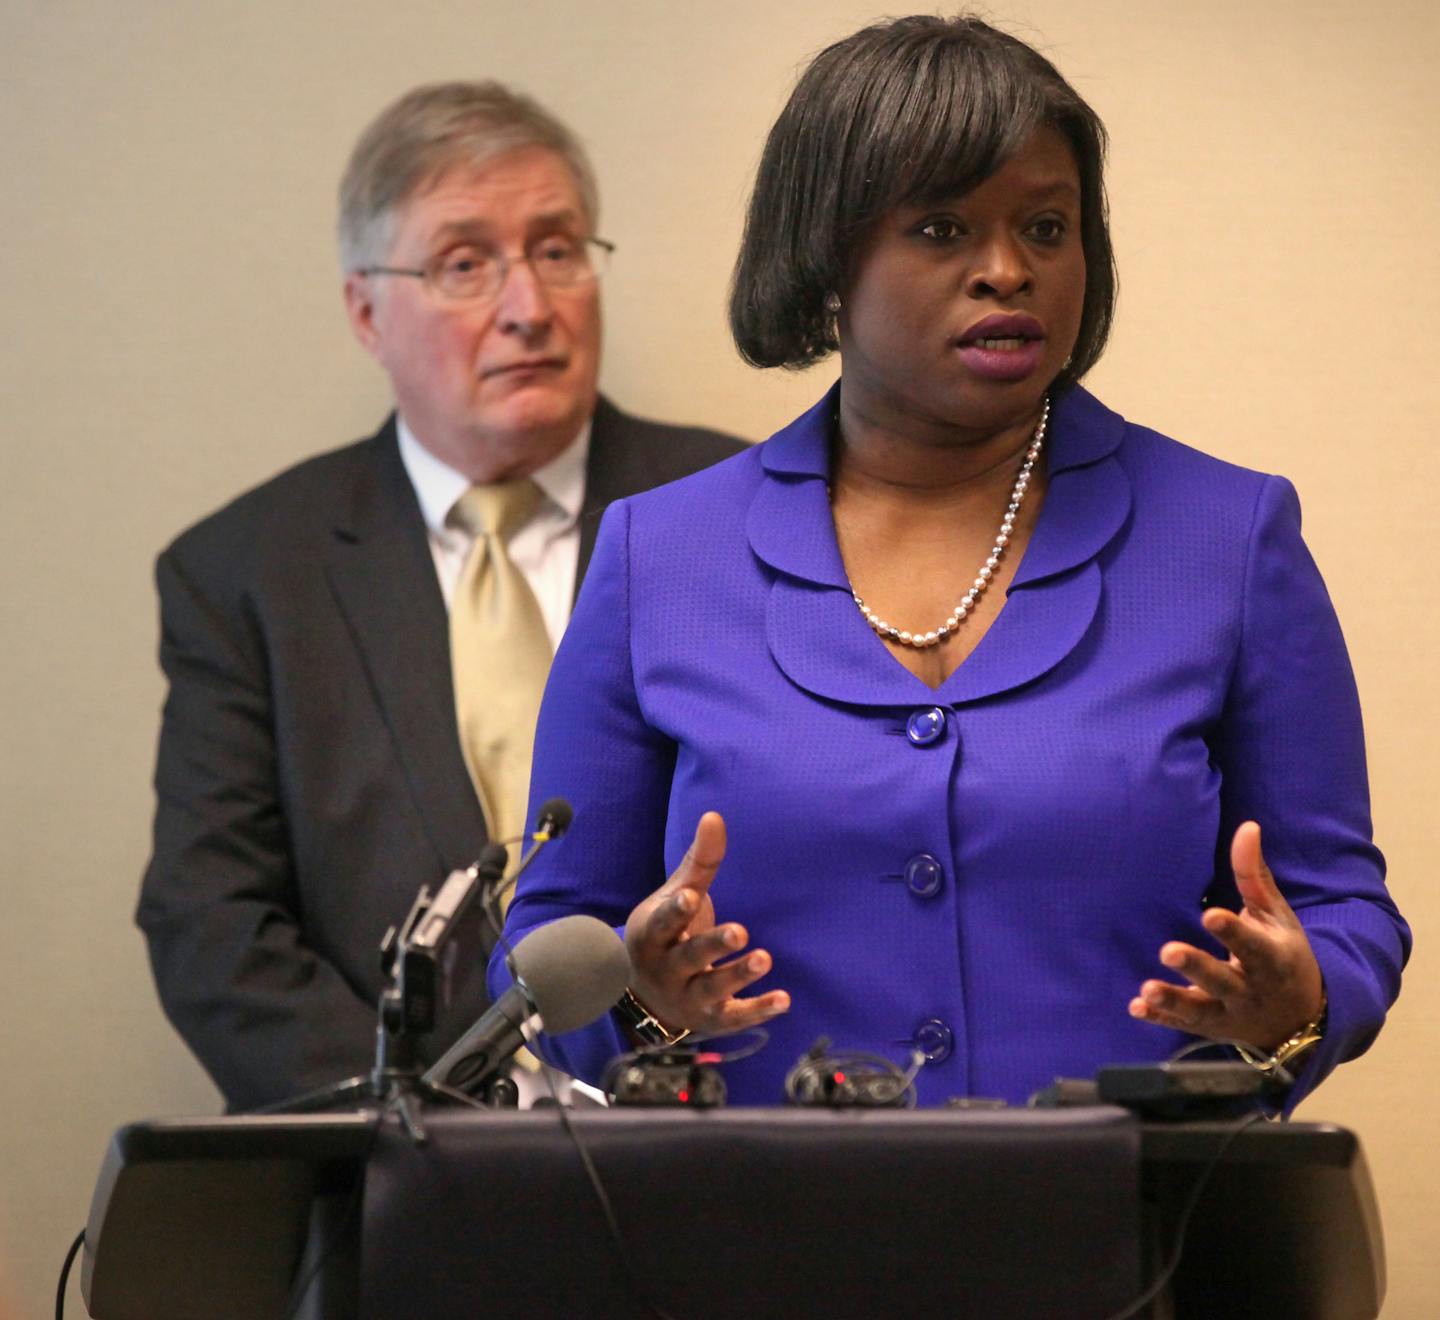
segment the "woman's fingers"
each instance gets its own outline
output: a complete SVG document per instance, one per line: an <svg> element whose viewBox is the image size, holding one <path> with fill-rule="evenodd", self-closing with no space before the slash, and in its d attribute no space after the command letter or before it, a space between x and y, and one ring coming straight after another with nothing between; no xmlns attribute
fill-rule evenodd
<svg viewBox="0 0 1440 1320"><path fill-rule="evenodd" d="M692 946L711 943L709 934L669 949L663 965L643 978L637 977L641 998L667 1025L714 1033L757 1024L789 1009L790 1001L786 991L773 991L747 998L740 998L741 993L772 970L773 960L765 949L751 950L722 962L692 963Z"/></svg>
<svg viewBox="0 0 1440 1320"><path fill-rule="evenodd" d="M694 890L683 888L669 893L656 893L654 903L643 920L642 937L649 943L666 947L679 941L690 932L701 902Z"/></svg>
<svg viewBox="0 0 1440 1320"><path fill-rule="evenodd" d="M746 998L730 998L715 1007L702 1028L706 1033L729 1034L764 1023L790 1009L789 994L783 991L773 991L761 996Z"/></svg>
<svg viewBox="0 0 1440 1320"><path fill-rule="evenodd" d="M744 928L734 923L727 923L709 929L675 945L670 953L675 965L681 972L693 975L704 971L723 959L731 957L744 948L748 941L748 935Z"/></svg>
<svg viewBox="0 0 1440 1320"><path fill-rule="evenodd" d="M1240 895L1247 909L1257 913L1286 916L1294 921L1293 913L1280 891L1264 858L1261 846L1261 828L1257 822L1247 821L1240 825L1232 839L1231 864Z"/></svg>
<svg viewBox="0 0 1440 1320"><path fill-rule="evenodd" d="M772 968L772 958L764 949L754 950L697 974L690 979L686 992L700 1029L709 1032L727 1031L758 1024L788 1009L790 1001L786 991L774 991L748 998L739 998L739 993L769 973Z"/></svg>
<svg viewBox="0 0 1440 1320"><path fill-rule="evenodd" d="M1235 965L1221 962L1212 956L1187 944L1172 941L1161 948L1160 961L1166 967L1183 975L1199 989L1220 1000L1236 998L1244 993L1243 976Z"/></svg>
<svg viewBox="0 0 1440 1320"><path fill-rule="evenodd" d="M690 847L676 869L663 885L636 907L626 924L626 943L634 964L647 963L666 949L709 926L707 915L714 913L709 903L708 890L724 857L726 842L724 821L717 812L707 812L700 818Z"/></svg>
<svg viewBox="0 0 1440 1320"><path fill-rule="evenodd" d="M1138 1019L1212 1038L1240 1040L1268 1050L1318 1014L1324 988L1318 962L1298 918L1279 889L1261 851L1259 825L1245 821L1232 839L1231 859L1243 907L1238 913L1215 907L1205 912L1201 922L1232 956L1224 962L1187 943L1172 941L1161 947L1160 963L1192 983L1186 987L1157 980L1145 981L1128 1009Z"/></svg>
<svg viewBox="0 0 1440 1320"><path fill-rule="evenodd" d="M697 900L707 893L724 858L726 847L726 832L723 818L715 811L703 813L698 823L691 844L680 863L659 892L679 895L690 891Z"/></svg>
<svg viewBox="0 0 1440 1320"><path fill-rule="evenodd" d="M1212 1027L1224 1016L1224 1008L1220 1001L1195 987L1180 986L1152 979L1141 986L1139 995L1130 1002L1129 1010L1132 1016L1151 1023L1202 1035L1210 1034Z"/></svg>
<svg viewBox="0 0 1440 1320"><path fill-rule="evenodd" d="M633 986L647 1007L669 1027L724 1033L761 1023L789 1009L788 993L779 990L743 999L738 994L771 971L772 959L766 950L746 950L750 935L736 922L716 924L709 891L726 853L725 823L719 813L707 812L700 818L689 850L664 885L636 906L626 926L626 942L633 968Z"/></svg>
<svg viewBox="0 0 1440 1320"><path fill-rule="evenodd" d="M735 995L766 975L772 969L772 958L763 948L702 971L691 978L691 991L698 1000L711 1006Z"/></svg>
<svg viewBox="0 0 1440 1320"><path fill-rule="evenodd" d="M1201 923L1245 969L1249 979L1280 974L1280 957L1286 946L1285 939L1291 932L1260 925L1253 917L1248 918L1224 909L1212 908L1205 913Z"/></svg>

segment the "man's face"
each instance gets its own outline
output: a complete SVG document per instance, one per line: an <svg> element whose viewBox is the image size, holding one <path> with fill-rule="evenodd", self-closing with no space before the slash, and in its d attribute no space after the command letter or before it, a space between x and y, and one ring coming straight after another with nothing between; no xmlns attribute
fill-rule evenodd
<svg viewBox="0 0 1440 1320"><path fill-rule="evenodd" d="M389 373L399 411L420 442L444 462L480 482L528 474L559 454L575 437L595 405L601 334L598 284L592 281L567 287L545 286L522 258L556 236L581 239L591 236L575 180L561 157L546 148L526 147L503 154L479 167L453 170L400 206L393 217L390 248L378 265L429 270L438 259L466 248L501 254L511 265L504 284L491 300L448 300L425 280L393 275L348 275L345 284L347 311L356 336Z"/></svg>

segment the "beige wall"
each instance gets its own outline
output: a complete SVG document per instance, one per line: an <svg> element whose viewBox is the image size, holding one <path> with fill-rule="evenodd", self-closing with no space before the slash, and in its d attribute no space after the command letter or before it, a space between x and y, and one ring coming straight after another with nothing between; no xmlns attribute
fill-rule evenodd
<svg viewBox="0 0 1440 1320"><path fill-rule="evenodd" d="M9 637L0 660L5 709L0 791L5 903L0 922L0 1269L33 1317L43 1313L65 1245L82 1222L107 1133L133 1117L212 1109L216 1096L160 1018L129 912L146 851L150 769L160 696L149 561L180 526L297 457L367 431L386 407L384 384L343 328L331 237L333 184L355 132L383 103L411 84L446 76L502 75L535 92L586 132L605 188L602 232L621 247L609 286L606 387L635 410L763 435L816 398L828 378L762 376L739 365L724 336L722 301L751 168L798 63L875 14L874 0L733 0L725 5L530 0L209 4L11 0L0 9L0 313L5 322L0 379L6 453L0 564ZM1367 711L1378 834L1391 859L1394 891L1421 937L1404 996L1381 1043L1325 1086L1301 1116L1341 1120L1363 1134L1381 1196L1391 1258L1390 1318L1431 1317L1440 1288L1435 1189L1440 1173L1432 1098L1440 1086L1432 828L1440 787L1435 706L1437 532L1432 510L1440 216L1440 27L1432 0L995 1L994 15L1044 45L1099 110L1114 134L1112 199L1123 284L1118 331L1091 385L1121 411L1231 459L1291 476L1305 501L1308 533L1345 623Z"/></svg>

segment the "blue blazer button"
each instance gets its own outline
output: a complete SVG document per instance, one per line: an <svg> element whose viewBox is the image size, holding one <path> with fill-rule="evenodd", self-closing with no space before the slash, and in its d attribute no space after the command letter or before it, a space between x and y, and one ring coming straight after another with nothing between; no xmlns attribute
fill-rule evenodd
<svg viewBox="0 0 1440 1320"><path fill-rule="evenodd" d="M919 853L908 860L904 869L904 879L910 891L916 896L922 898L932 898L939 894L943 887L945 876L944 869L937 858L927 853Z"/></svg>
<svg viewBox="0 0 1440 1320"><path fill-rule="evenodd" d="M943 738L946 727L946 714L943 708L936 706L915 711L907 718L906 735L910 742L917 747L928 746Z"/></svg>
<svg viewBox="0 0 1440 1320"><path fill-rule="evenodd" d="M913 1039L913 1045L922 1051L929 1062L942 1062L952 1054L954 1046L954 1038L952 1030L943 1020L933 1018L922 1022L916 1028Z"/></svg>

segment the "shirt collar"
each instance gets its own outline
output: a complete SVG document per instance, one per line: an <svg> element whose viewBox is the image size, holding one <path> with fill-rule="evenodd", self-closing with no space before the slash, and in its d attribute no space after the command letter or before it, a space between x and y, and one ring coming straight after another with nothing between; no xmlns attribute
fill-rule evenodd
<svg viewBox="0 0 1440 1320"><path fill-rule="evenodd" d="M415 436L402 416L397 416L397 433L400 455L417 497L426 526L433 534L443 537L450 531L445 520L456 501L472 483L468 477L449 466L427 449ZM532 478L543 493L563 514L566 528L577 520L583 503L586 467L592 428L591 420L587 419L573 442L552 460L534 472Z"/></svg>
<svg viewBox="0 0 1440 1320"><path fill-rule="evenodd" d="M1125 435L1125 420L1077 385L1055 400L1049 433L1048 488L1036 527L1009 591L1059 575L1096 556L1126 522L1131 508L1130 482L1118 462L1110 461ZM829 446L838 406L838 383L813 408L762 444L759 455L770 479L755 493L746 520L751 546L760 559L785 574L850 592L837 541L825 483L829 475Z"/></svg>

